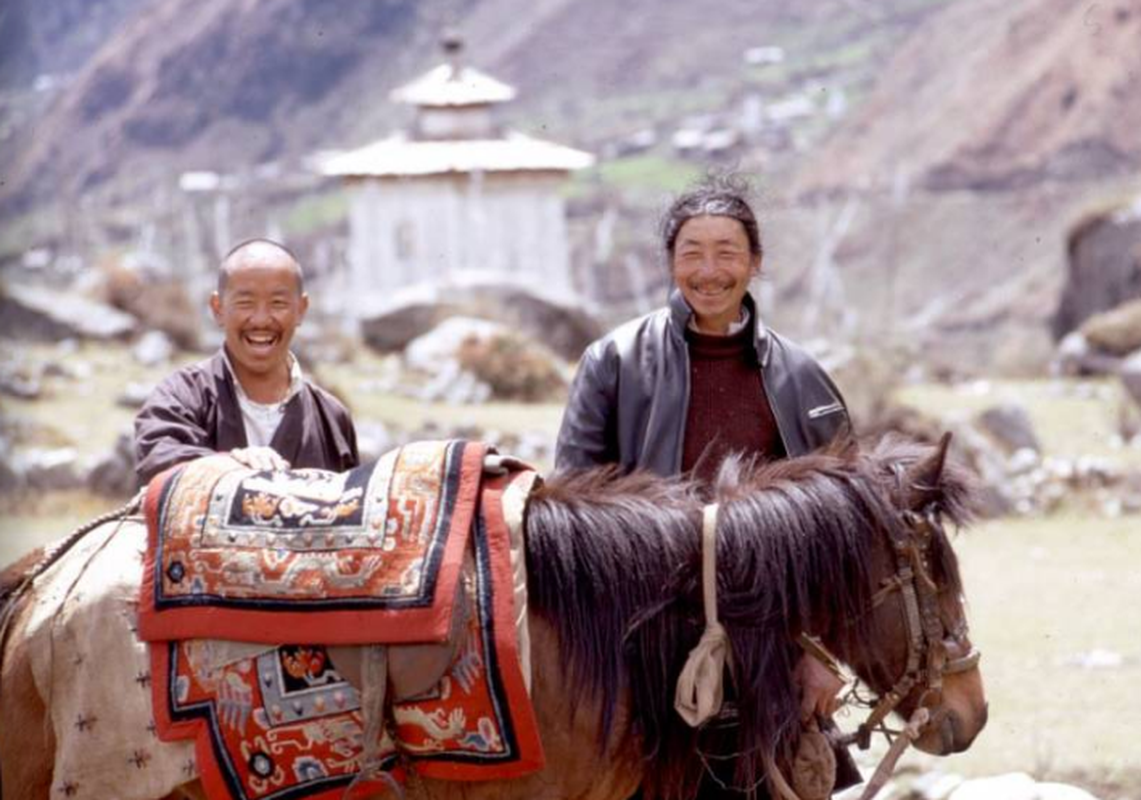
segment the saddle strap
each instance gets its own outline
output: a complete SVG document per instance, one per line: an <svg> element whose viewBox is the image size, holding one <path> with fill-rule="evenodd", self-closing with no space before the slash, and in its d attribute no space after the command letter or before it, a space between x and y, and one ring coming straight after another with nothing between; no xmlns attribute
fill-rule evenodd
<svg viewBox="0 0 1141 800"><path fill-rule="evenodd" d="M381 767L378 756L385 725L385 704L388 679L388 648L383 645L370 645L362 648L362 675L361 710L364 722L363 743L360 771L353 784L365 781L374 777Z"/></svg>

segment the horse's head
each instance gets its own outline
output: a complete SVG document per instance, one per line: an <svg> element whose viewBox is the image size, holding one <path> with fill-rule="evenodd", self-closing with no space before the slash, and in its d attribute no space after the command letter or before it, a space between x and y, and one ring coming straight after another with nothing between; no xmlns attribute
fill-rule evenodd
<svg viewBox="0 0 1141 800"><path fill-rule="evenodd" d="M926 708L930 716L914 745L930 754L945 755L966 750L987 722L987 707L977 652L970 640L957 562L943 529L943 520L964 521L967 484L959 471L946 463L949 434L935 447L924 452L897 442L882 445L868 455L896 512L896 524L885 525L873 544L871 573L879 588L871 599L871 629L876 642L874 653L846 647L847 660L881 698L869 717L869 729L893 711L908 720L921 708Z"/></svg>

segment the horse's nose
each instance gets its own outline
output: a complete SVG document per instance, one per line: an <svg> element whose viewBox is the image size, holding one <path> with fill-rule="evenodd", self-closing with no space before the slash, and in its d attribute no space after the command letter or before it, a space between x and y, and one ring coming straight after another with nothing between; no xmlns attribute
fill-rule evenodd
<svg viewBox="0 0 1141 800"><path fill-rule="evenodd" d="M944 747L944 754L949 754L962 752L968 749L985 726L988 720L989 706L984 704L981 712L974 725L965 731L962 719L956 714L949 714L944 721L942 732Z"/></svg>

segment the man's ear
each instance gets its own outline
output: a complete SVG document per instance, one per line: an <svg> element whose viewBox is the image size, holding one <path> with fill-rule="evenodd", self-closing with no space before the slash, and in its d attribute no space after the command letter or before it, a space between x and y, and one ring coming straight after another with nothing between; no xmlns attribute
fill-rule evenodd
<svg viewBox="0 0 1141 800"><path fill-rule="evenodd" d="M298 325L303 321L309 306L309 297L307 293L302 293L300 300L300 311L298 319Z"/></svg>
<svg viewBox="0 0 1141 800"><path fill-rule="evenodd" d="M752 278L756 278L760 276L762 266L763 256L759 254L752 257L750 276Z"/></svg>
<svg viewBox="0 0 1141 800"><path fill-rule="evenodd" d="M216 322L221 326L222 322L221 316L222 314L222 301L218 291L213 291L209 299L209 306Z"/></svg>

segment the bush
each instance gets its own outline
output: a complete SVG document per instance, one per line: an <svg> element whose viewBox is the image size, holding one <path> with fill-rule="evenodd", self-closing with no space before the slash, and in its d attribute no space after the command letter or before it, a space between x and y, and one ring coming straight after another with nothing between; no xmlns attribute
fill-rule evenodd
<svg viewBox="0 0 1141 800"><path fill-rule="evenodd" d="M558 357L541 345L516 334L498 334L490 337L469 336L463 340L456 354L461 367L489 386L495 399L529 402L542 402L562 399L566 395L567 381Z"/></svg>

